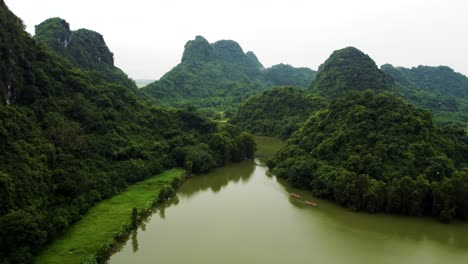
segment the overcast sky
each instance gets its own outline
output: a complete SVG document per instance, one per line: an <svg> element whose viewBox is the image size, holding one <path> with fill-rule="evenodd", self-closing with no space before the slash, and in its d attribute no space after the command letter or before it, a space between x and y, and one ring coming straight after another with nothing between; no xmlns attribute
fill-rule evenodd
<svg viewBox="0 0 468 264"><path fill-rule="evenodd" d="M180 62L185 43L197 35L203 35L210 43L222 39L232 39L239 43L245 51L252 50L266 67L280 63L309 67L315 70L334 50L349 46L355 46L371 56L378 65L389 63L398 66L410 67L420 65L447 65L468 76L468 0L320 0L294 0L280 1L236 0L232 1L212 0L76 0L4 0L10 9L26 23L28 33L34 34L34 26L51 17L60 17L68 21L72 29L87 28L101 33L114 55L115 64L135 79L157 79Z"/></svg>

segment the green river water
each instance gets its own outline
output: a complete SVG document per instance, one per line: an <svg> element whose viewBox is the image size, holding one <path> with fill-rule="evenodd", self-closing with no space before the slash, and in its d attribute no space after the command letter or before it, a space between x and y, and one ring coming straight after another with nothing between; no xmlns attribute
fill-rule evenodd
<svg viewBox="0 0 468 264"><path fill-rule="evenodd" d="M179 190L176 199L164 209L159 211L150 218L132 235L119 252L113 255L110 260L110 264L131 263L189 263L193 264L270 263L379 263L412 263L435 264L468 263L468 227L466 223L443 224L431 219L414 218L379 214L356 213L329 202L315 198L307 192L294 189L272 175L268 175L261 157L277 148L280 142L272 139L261 138L259 142L259 157L254 161L247 161L219 168L208 174L196 176L186 181ZM289 196L290 192L298 193L308 200L316 202L319 207L311 207Z"/></svg>

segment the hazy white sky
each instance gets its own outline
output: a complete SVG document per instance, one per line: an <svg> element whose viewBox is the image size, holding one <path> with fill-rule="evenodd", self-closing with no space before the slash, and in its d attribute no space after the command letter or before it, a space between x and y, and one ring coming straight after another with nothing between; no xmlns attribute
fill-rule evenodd
<svg viewBox="0 0 468 264"><path fill-rule="evenodd" d="M232 1L212 0L76 0L4 0L10 9L25 22L28 32L34 35L34 26L51 17L60 17L68 21L72 29L87 28L103 34L107 44L114 54L115 64L135 79L157 79L180 62L185 43L200 34L212 42L222 39L231 39L237 41L245 51L252 50L266 67L283 62L295 66L304 66L316 69L334 50L349 46L355 46L371 56L378 65L386 63L408 67L420 65L447 65L468 76L468 0L462 0L313 0L262 1L254 0L236 0Z"/></svg>

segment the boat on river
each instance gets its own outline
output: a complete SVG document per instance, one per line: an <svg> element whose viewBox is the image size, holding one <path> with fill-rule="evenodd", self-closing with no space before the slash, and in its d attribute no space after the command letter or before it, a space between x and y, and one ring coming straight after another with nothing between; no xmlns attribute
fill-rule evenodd
<svg viewBox="0 0 468 264"><path fill-rule="evenodd" d="M303 201L304 198L298 194L294 193L290 193L290 194L292 197L297 198L301 200L301 202L303 202L308 205L315 207L317 206L317 204L311 201L310 201L305 200Z"/></svg>
<svg viewBox="0 0 468 264"><path fill-rule="evenodd" d="M299 195L294 193L290 193L290 195L297 198L302 199L303 197Z"/></svg>

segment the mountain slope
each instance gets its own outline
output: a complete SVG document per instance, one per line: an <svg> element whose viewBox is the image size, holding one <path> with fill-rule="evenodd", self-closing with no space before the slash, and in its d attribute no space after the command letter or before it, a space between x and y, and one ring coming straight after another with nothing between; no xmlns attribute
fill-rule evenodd
<svg viewBox="0 0 468 264"><path fill-rule="evenodd" d="M50 18L35 27L35 34L34 38L39 42L49 47L58 54L63 56L68 59L77 67L90 70L94 70L100 73L107 81L122 84L136 89L135 83L121 70L114 66L114 61L113 54L107 46L102 35L96 32L86 29L80 29L75 31L71 31L68 23L64 20L60 18Z"/></svg>
<svg viewBox="0 0 468 264"><path fill-rule="evenodd" d="M432 67L428 66L421 66L410 68L398 67L394 67L390 64L386 64L381 67L383 71L392 77L398 83L402 85L413 85L420 89L431 93L437 96L451 96L468 99L468 77L456 72L449 67L445 66Z"/></svg>
<svg viewBox="0 0 468 264"><path fill-rule="evenodd" d="M244 100L257 91L262 90L264 86L258 78L263 67L253 54L249 55L245 54L237 43L228 40L224 40L211 44L201 36L197 36L195 40L190 41L186 44L181 63L163 76L160 80L146 86L141 91L159 104L174 105L181 105L189 103L193 103L198 106L217 106L225 104L230 104Z"/></svg>
<svg viewBox="0 0 468 264"><path fill-rule="evenodd" d="M421 66L414 68L393 67L392 65L386 64L381 67L382 70L393 78L397 84L396 90L403 98L416 105L422 108L430 110L434 116L434 120L441 123L456 123L466 127L468 124L468 78L448 67L442 66L437 67Z"/></svg>
<svg viewBox="0 0 468 264"><path fill-rule="evenodd" d="M264 68L253 52L244 52L238 43L231 40L221 40L211 44L201 36L197 36L195 40L187 41L181 62L159 80L141 89L142 97L150 100L159 105L181 106L187 104L192 104L197 106L214 108L225 111L230 109L251 96L259 93L268 88L279 84L284 85L298 84L303 87L313 77L314 71L303 68L297 68L287 65L277 65L268 70Z"/></svg>
<svg viewBox="0 0 468 264"><path fill-rule="evenodd" d="M23 29L23 23L0 1L0 131L0 263L30 263L33 256L49 241L55 238L65 230L95 203L119 192L129 185L174 166L186 166L195 172L205 171L224 162L240 160L253 155L254 145L251 136L227 125L221 126L199 117L196 113L173 109L151 108L141 103L130 88L115 82L109 82L94 70L85 70L81 67L77 68L69 61L42 45L38 45Z"/></svg>
<svg viewBox="0 0 468 264"><path fill-rule="evenodd" d="M246 130L258 135L278 136L285 138L290 136L292 132L296 130L298 125L306 120L312 114L318 110L324 108L326 104L324 99L308 94L304 91L293 87L280 87L265 91L259 95L253 96L244 102L235 113L230 122L237 125Z"/></svg>
<svg viewBox="0 0 468 264"><path fill-rule="evenodd" d="M312 82L315 78L317 73L309 68L294 68L293 66L285 64L278 64L264 70L264 74L267 81L273 84L273 86L290 86L302 88L307 88Z"/></svg>
<svg viewBox="0 0 468 264"><path fill-rule="evenodd" d="M286 146L267 163L276 175L287 179L293 185L312 190L316 195L334 200L351 209L373 212L387 212L414 215L433 215L447 222L454 218L466 219L468 215L468 137L465 131L455 126L439 127L433 124L429 112L417 109L399 98L385 94L377 95L370 91L363 93L356 93L333 101L327 109L311 117L288 141Z"/></svg>
<svg viewBox="0 0 468 264"><path fill-rule="evenodd" d="M332 99L347 95L350 91L363 91L369 89L379 92L391 90L394 84L392 79L380 70L378 68L375 63L370 57L354 47L348 47L343 49L334 51L328 59L320 66L315 79L309 87L309 91L321 96Z"/></svg>

